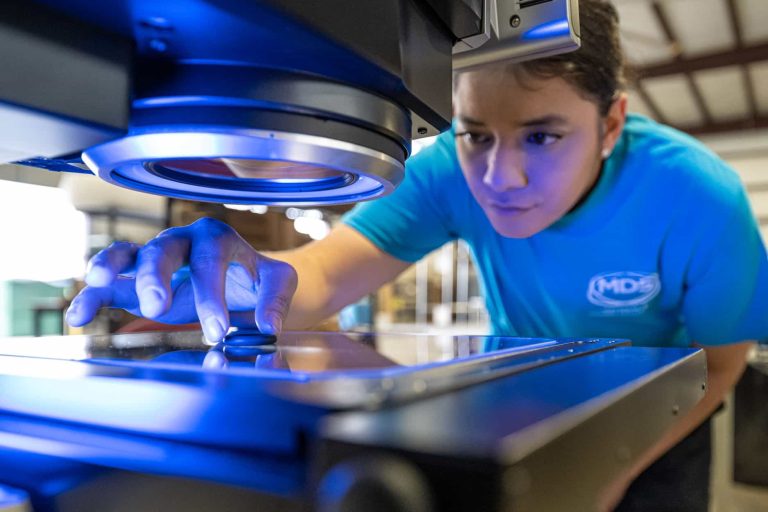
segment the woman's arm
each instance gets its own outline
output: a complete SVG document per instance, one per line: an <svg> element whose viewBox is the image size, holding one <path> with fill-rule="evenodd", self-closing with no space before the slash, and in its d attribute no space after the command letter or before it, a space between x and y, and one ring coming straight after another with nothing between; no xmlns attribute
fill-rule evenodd
<svg viewBox="0 0 768 512"><path fill-rule="evenodd" d="M268 253L269 257L289 263L298 273L298 285L287 318L286 327L293 329L306 328L318 323L347 305L356 301L393 279L411 264L396 258L379 249L364 236L351 227L340 224L323 240L310 243L294 250Z"/></svg>

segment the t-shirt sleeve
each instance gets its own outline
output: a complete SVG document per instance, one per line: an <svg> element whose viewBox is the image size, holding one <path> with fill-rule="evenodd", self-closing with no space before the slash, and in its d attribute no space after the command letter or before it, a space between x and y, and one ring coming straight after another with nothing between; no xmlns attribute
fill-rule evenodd
<svg viewBox="0 0 768 512"><path fill-rule="evenodd" d="M458 236L452 219L450 198L456 194L456 164L451 145L444 141L449 134L444 134L436 142L408 160L404 180L394 192L387 196L358 205L344 216L342 221L358 231L384 252L404 261L414 262ZM459 171L459 179L464 181Z"/></svg>
<svg viewBox="0 0 768 512"><path fill-rule="evenodd" d="M718 345L747 340L768 340L768 261L765 248L742 185L731 187L725 187L710 209L700 203L707 211L697 223L699 227L692 229L700 231L690 262L686 278L686 290L683 306L684 321L691 341L703 345Z"/></svg>

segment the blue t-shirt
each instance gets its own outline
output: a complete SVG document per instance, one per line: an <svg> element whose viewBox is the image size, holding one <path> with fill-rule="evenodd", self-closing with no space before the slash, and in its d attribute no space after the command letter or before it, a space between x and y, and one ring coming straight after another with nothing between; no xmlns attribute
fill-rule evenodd
<svg viewBox="0 0 768 512"><path fill-rule="evenodd" d="M682 133L638 115L629 115L623 132L594 189L579 207L536 235L521 240L499 236L470 192L457 161L454 132L450 131L408 161L406 177L398 189L387 197L359 205L342 219L384 251L401 260L414 262L453 238L467 241L480 274L493 334L540 337L629 337L636 345L661 346L715 345L768 337L768 259L742 184L734 171L698 141Z"/></svg>

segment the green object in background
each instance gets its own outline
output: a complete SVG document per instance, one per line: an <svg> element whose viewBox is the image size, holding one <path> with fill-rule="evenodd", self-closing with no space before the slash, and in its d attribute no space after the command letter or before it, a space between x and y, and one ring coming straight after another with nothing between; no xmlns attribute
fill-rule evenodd
<svg viewBox="0 0 768 512"><path fill-rule="evenodd" d="M29 281L8 281L0 283L0 336L30 336L35 335L35 317L38 317L39 330L41 335L58 335L63 334L63 330L61 310L64 300L64 289L46 283Z"/></svg>

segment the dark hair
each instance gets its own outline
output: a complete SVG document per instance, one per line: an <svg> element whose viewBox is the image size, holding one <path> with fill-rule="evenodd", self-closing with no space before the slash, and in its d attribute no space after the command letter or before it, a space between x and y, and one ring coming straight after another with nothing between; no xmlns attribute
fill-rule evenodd
<svg viewBox="0 0 768 512"><path fill-rule="evenodd" d="M579 0L581 48L572 52L511 65L511 69L516 73L520 71L533 77L542 78L561 77L591 100L596 101L601 115L606 115L617 95L625 86L624 60L619 38L619 18L615 8L608 0Z"/></svg>

